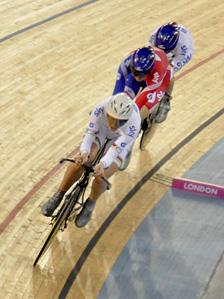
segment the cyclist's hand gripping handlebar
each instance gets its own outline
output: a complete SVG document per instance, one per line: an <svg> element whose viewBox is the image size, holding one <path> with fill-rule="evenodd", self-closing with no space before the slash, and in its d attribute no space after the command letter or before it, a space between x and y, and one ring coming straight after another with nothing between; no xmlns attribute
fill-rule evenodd
<svg viewBox="0 0 224 299"><path fill-rule="evenodd" d="M112 185L108 180L107 178L102 175L101 174L101 179L105 182L107 186L107 190L109 190L110 189ZM90 166L88 166L84 164L83 165L83 166L85 169L89 171L89 173L94 173L94 168ZM65 159L60 160L60 163L62 163L66 161L74 163L76 163L76 161L72 159L65 158Z"/></svg>

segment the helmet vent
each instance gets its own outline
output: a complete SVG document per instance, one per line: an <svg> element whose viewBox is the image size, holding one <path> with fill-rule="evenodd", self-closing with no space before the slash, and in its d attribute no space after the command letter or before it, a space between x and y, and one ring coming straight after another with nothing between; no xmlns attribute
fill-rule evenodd
<svg viewBox="0 0 224 299"><path fill-rule="evenodd" d="M115 118L124 120L128 120L131 115L133 111L133 103L129 96L125 93L119 93L113 96L112 96L108 103L106 110L108 114Z"/></svg>

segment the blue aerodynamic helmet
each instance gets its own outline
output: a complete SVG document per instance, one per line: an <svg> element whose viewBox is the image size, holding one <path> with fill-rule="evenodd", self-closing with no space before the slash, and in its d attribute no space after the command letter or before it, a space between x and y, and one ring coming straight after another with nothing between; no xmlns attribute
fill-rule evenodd
<svg viewBox="0 0 224 299"><path fill-rule="evenodd" d="M132 57L132 67L136 73L138 73L147 74L147 73L153 66L154 65L155 55L154 51L152 47L149 46L147 47L138 48L133 54Z"/></svg>
<svg viewBox="0 0 224 299"><path fill-rule="evenodd" d="M179 38L179 28L177 23L173 22L166 23L168 24L163 25L157 30L155 38L155 46L163 50L167 53L168 53L173 50L176 46L178 42Z"/></svg>

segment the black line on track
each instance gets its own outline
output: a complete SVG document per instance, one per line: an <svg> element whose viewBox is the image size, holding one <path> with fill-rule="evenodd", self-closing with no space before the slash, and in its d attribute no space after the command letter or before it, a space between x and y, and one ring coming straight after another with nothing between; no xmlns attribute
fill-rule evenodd
<svg viewBox="0 0 224 299"><path fill-rule="evenodd" d="M217 119L224 114L224 108L223 108L215 114L213 116L203 123L196 129L185 138L178 144L167 154L151 169L148 172L128 193L120 202L107 218L96 233L89 242L76 264L75 264L66 281L59 295L58 299L65 299L71 287L90 253L100 238L115 218L125 206L128 202L138 191L164 164L168 161L184 146L196 136L213 122Z"/></svg>
<svg viewBox="0 0 224 299"><path fill-rule="evenodd" d="M49 17L43 20L30 25L12 33L5 36L6 37L0 38L0 43L2 43L16 36L32 29L42 25L58 18L65 15L70 13L74 11L89 5L95 2L100 1L98 0L91 0L78 5L73 7L62 12Z"/></svg>

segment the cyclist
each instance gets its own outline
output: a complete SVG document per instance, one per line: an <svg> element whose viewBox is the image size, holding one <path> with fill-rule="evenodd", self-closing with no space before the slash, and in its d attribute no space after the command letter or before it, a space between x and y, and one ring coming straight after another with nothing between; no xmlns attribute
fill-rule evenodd
<svg viewBox="0 0 224 299"><path fill-rule="evenodd" d="M74 158L75 164L69 165L63 179L58 191L42 206L42 214L46 216L51 216L62 200L66 192L80 177L83 171L82 164L91 162L95 157L97 152L106 139L110 139L106 152L99 162L94 168L94 179L89 197L86 201L83 208L76 218L75 222L76 226L81 227L87 224L90 219L97 200L102 193L106 190L106 184L104 180L102 180L102 176L108 178L114 174L117 170L123 170L126 168L129 161L131 150L140 130L141 119L138 108L126 93L120 93L114 96L111 96L96 106L93 110L91 114L89 123L78 153Z"/></svg>
<svg viewBox="0 0 224 299"><path fill-rule="evenodd" d="M138 49L132 52L126 57L124 58L119 67L116 82L113 93L114 94L121 92L125 92L134 100L141 111L142 120L143 119L148 116L150 111L159 106L158 104L165 94L169 86L172 75L171 73L172 69L164 51L155 47L147 46ZM161 122L164 113L159 111L158 111L155 118L156 122Z"/></svg>
<svg viewBox="0 0 224 299"><path fill-rule="evenodd" d="M175 22L170 22L161 26L154 30L154 32L150 34L149 40L149 44L158 48L162 49L167 55L168 59L170 63L173 67L174 73L178 72L184 66L192 59L194 49L193 40L190 32L182 25L178 24Z"/></svg>
<svg viewBox="0 0 224 299"><path fill-rule="evenodd" d="M172 73L174 74L181 70L192 58L194 49L192 37L190 32L182 25L178 24L175 22L169 22L157 28L150 34L149 41L150 46L154 46L158 48L163 50L166 54L170 64L172 67L173 71ZM173 76L165 95L163 98L163 105L159 108L163 108L165 111L164 115L165 119L170 108L170 103L174 82L174 76Z"/></svg>

